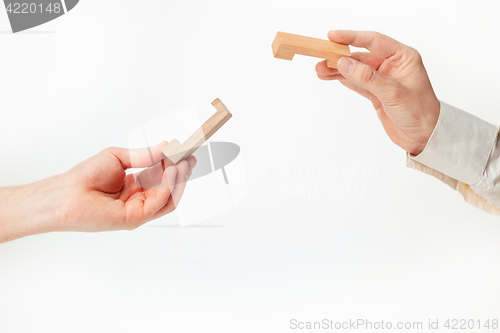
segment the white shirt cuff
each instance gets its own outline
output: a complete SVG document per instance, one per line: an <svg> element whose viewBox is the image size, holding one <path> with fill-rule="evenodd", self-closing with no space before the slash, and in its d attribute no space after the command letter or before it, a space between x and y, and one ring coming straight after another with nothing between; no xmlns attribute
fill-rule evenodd
<svg viewBox="0 0 500 333"><path fill-rule="evenodd" d="M497 127L473 115L440 101L441 106L438 121L434 130L425 148L419 155L415 156L410 155L411 159L423 164L461 182L468 184L474 184L480 179L484 171L491 152L496 141L497 133Z"/></svg>

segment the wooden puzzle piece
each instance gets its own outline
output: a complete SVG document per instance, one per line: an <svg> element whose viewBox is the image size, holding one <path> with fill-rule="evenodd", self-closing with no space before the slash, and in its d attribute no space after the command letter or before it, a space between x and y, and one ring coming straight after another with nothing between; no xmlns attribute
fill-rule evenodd
<svg viewBox="0 0 500 333"><path fill-rule="evenodd" d="M309 56L326 59L327 61L327 66L331 68L336 68L338 60L342 57L350 57L351 53L348 45L339 44L331 41L281 32L278 32L273 42L272 46L274 57L287 60L292 60L295 54L299 54Z"/></svg>
<svg viewBox="0 0 500 333"><path fill-rule="evenodd" d="M171 140L162 150L163 154L171 161L176 164L180 161L185 159L191 155L201 146L221 127L232 117L232 115L218 98L211 103L217 110L211 117L182 144L176 139Z"/></svg>

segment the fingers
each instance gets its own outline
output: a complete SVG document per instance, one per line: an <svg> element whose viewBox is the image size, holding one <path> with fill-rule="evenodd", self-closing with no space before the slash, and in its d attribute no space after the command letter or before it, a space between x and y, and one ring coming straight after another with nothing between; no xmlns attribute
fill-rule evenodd
<svg viewBox="0 0 500 333"><path fill-rule="evenodd" d="M357 47L367 48L368 50L378 57L387 58L393 55L399 51L404 50L407 46L389 37L377 32L367 31L337 30L328 32L328 38L332 41L342 44L351 45Z"/></svg>
<svg viewBox="0 0 500 333"><path fill-rule="evenodd" d="M190 156L187 160L189 166L188 170L187 179L189 179L191 177L192 171L196 165L197 164L197 160L194 156Z"/></svg>
<svg viewBox="0 0 500 333"><path fill-rule="evenodd" d="M339 81L341 82L340 83L344 85L346 87L357 93L366 98L370 100L372 99L373 94L366 90L357 86L351 82L344 79Z"/></svg>
<svg viewBox="0 0 500 333"><path fill-rule="evenodd" d="M181 199L185 189L186 185L186 177L189 170L188 164L187 160L182 162L177 165L179 171L177 177L177 185L172 193L171 200L170 199L165 208L165 213L168 213L174 210L178 205Z"/></svg>
<svg viewBox="0 0 500 333"><path fill-rule="evenodd" d="M178 171L177 167L172 166L165 169L164 176L165 185L158 189L149 189L144 192L146 198L144 202L144 221L148 220L151 217L158 211L167 204L172 193L174 192L177 185Z"/></svg>
<svg viewBox="0 0 500 333"><path fill-rule="evenodd" d="M133 168L142 168L151 166L159 163L164 156L162 152L162 148L168 143L165 140L157 145L152 147L137 149L129 149L113 147L108 148L107 150L119 159L124 169Z"/></svg>
<svg viewBox="0 0 500 333"><path fill-rule="evenodd" d="M163 181L164 175L164 170L161 162L157 164L144 170L143 170L135 174L136 181L137 185L144 189L153 189L162 187L164 189L166 185ZM166 169L170 166L165 166Z"/></svg>
<svg viewBox="0 0 500 333"><path fill-rule="evenodd" d="M179 162L176 166L177 170L178 170L176 178L176 184L167 203L150 218L149 221L159 218L174 211L178 205L181 199L185 189L187 180L191 171L190 165L196 165L196 159L191 157L186 160Z"/></svg>
<svg viewBox="0 0 500 333"><path fill-rule="evenodd" d="M373 94L382 101L387 100L389 96L393 96L395 91L399 90L399 83L381 74L373 68L354 59L343 57L338 62L338 70L346 80L357 86L366 90Z"/></svg>
<svg viewBox="0 0 500 333"><path fill-rule="evenodd" d="M335 74L337 75L331 75L327 76L319 75L318 76L319 79L327 81L334 80L338 80L343 79L343 76L339 74Z"/></svg>
<svg viewBox="0 0 500 333"><path fill-rule="evenodd" d="M123 186L119 194L117 194L113 202L120 205L120 214L121 228L134 229L153 219L160 217L173 211L178 206L184 191L187 180L191 174L191 170L196 166L197 162L195 157L191 156L186 160L179 162L176 166L162 159L161 148L167 143L163 142L158 145L153 147L148 152L148 149L140 149L130 150L118 148L108 148L106 151L114 155L122 164L124 168L135 166L146 166L152 163L150 158L149 162L147 158L152 156L152 161L159 161L154 165L136 174L127 175L123 181ZM135 160L140 162L137 164L132 163Z"/></svg>
<svg viewBox="0 0 500 333"><path fill-rule="evenodd" d="M177 171L176 167L168 167L164 173L164 180L168 186L164 186L164 188L158 189L149 189L142 192L140 190L131 195L125 203L125 221L128 229L134 229L142 225L147 221L168 202L171 193L175 188L175 180L177 176Z"/></svg>
<svg viewBox="0 0 500 333"><path fill-rule="evenodd" d="M327 62L328 61L324 60L318 63L315 68L317 74L323 76L331 76L337 74L339 74L338 70L335 68L331 68L327 66Z"/></svg>
<svg viewBox="0 0 500 333"><path fill-rule="evenodd" d="M124 202L125 202L130 199L130 198L133 194L137 192L141 192L142 194L142 190L141 188L137 183L135 177L135 175L131 174L130 174L126 176L123 186L118 199Z"/></svg>
<svg viewBox="0 0 500 333"><path fill-rule="evenodd" d="M347 80L347 82L341 82L347 87L367 98L372 100L372 95L380 97L386 95L389 89L397 85L396 82L380 74L374 69L379 67L383 60L382 58L373 55L369 53L358 52L353 54L352 58L341 58L338 63L338 68L334 69L327 67L326 60L318 63L315 68L319 78L323 80Z"/></svg>
<svg viewBox="0 0 500 333"><path fill-rule="evenodd" d="M367 99L371 99L372 94L364 88L359 87L352 83L348 81L341 75L337 69L327 67L327 63L325 59L316 65L316 70L318 78L325 80L339 80L343 85L352 90L358 93Z"/></svg>
<svg viewBox="0 0 500 333"><path fill-rule="evenodd" d="M145 189L159 188L159 186L165 186L165 184L162 184L163 173L164 169L175 165L169 160L165 158L162 162L155 165L151 167L145 169L135 174L135 179L137 185ZM196 166L197 161L194 156L190 156L186 161L188 168L188 178L191 176L193 168ZM182 161L177 164L178 166ZM186 179L182 180L186 182Z"/></svg>
<svg viewBox="0 0 500 333"><path fill-rule="evenodd" d="M367 52L353 52L351 56L351 58L352 58L373 68L377 71L385 59L380 57L374 55L374 54Z"/></svg>
<svg viewBox="0 0 500 333"><path fill-rule="evenodd" d="M327 61L323 60L316 65L315 69L318 77L323 80L338 80L344 77L339 73L338 69L327 67ZM356 60L369 66L377 70L378 70L385 58L378 57L368 52L352 52L351 58Z"/></svg>
<svg viewBox="0 0 500 333"><path fill-rule="evenodd" d="M315 68L318 78L322 79L323 80L335 80L343 78L339 73L337 69L327 67L326 60L325 60L318 63Z"/></svg>

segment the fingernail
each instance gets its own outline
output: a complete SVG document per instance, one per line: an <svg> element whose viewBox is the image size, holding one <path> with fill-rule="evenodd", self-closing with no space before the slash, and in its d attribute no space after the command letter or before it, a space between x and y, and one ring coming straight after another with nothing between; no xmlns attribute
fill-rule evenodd
<svg viewBox="0 0 500 333"><path fill-rule="evenodd" d="M351 59L346 57L342 57L338 62L337 64L338 70L345 74L351 74L352 71L354 66L354 61Z"/></svg>

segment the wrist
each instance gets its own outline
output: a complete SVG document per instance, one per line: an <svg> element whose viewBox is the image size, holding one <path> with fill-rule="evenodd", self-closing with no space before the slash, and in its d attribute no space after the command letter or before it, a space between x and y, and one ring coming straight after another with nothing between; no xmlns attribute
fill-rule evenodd
<svg viewBox="0 0 500 333"><path fill-rule="evenodd" d="M53 192L50 185L57 179L57 175L41 181L30 184L18 186L2 188L0 190L0 243L6 242L30 235L54 231L57 224L55 201L53 197Z"/></svg>
<svg viewBox="0 0 500 333"><path fill-rule="evenodd" d="M413 148L407 151L407 152L414 156L421 154L427 145L436 127L439 118L440 112L440 101L435 97L427 108L426 112L421 122L421 133L418 138L416 143Z"/></svg>
<svg viewBox="0 0 500 333"><path fill-rule="evenodd" d="M415 148L411 149L410 148L407 152L411 154L409 155L416 156L417 156L422 153L425 148L427 144L428 140L421 140L420 142L416 144Z"/></svg>
<svg viewBox="0 0 500 333"><path fill-rule="evenodd" d="M9 241L29 235L29 226L26 222L25 212L22 208L26 195L26 189L27 185L17 186L1 188L0 193L0 243Z"/></svg>

